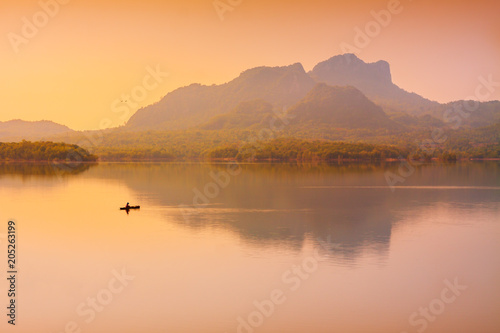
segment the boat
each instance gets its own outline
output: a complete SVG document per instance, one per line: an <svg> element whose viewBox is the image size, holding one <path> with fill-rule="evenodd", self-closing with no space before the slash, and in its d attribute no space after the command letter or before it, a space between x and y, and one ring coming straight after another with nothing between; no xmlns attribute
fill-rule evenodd
<svg viewBox="0 0 500 333"><path fill-rule="evenodd" d="M120 210L129 210L136 209L140 209L140 206L130 206L128 207L121 207Z"/></svg>

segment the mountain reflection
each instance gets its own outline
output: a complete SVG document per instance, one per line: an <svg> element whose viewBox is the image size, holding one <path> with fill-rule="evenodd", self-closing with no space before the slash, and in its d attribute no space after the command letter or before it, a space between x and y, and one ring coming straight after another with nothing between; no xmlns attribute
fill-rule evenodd
<svg viewBox="0 0 500 333"><path fill-rule="evenodd" d="M230 164L132 164L104 165L89 171L92 176L105 179L114 178L124 182L131 189L142 196L148 205L161 209L165 219L195 230L210 227L218 227L236 232L244 242L258 246L280 246L299 252L308 238L317 243L322 240L341 245L332 251L338 259L355 260L364 250L368 249L384 259L388 254L393 227L402 221L401 216L412 210L423 210L444 200L471 203L498 200L498 191L436 190L432 186L468 186L472 180L474 186L499 186L499 171L498 162L439 165L425 165L416 169L415 173L405 181L404 186L428 186L428 189L410 191L401 188L393 192L386 186L385 171L397 172L398 164L381 165L359 164L332 165L262 164L242 164L240 174L228 177Z"/></svg>

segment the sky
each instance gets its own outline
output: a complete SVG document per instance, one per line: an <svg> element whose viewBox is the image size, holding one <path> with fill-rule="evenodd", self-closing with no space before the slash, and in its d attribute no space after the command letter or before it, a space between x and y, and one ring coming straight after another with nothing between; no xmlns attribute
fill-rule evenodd
<svg viewBox="0 0 500 333"><path fill-rule="evenodd" d="M31 120L51 120L79 130L120 126L139 108L152 104L174 89L194 83L219 84L230 81L247 69L259 66L282 66L300 62L308 72L318 63L349 50L368 63L386 59L390 64L394 83L406 90L440 102L476 98L476 90L482 78L500 83L500 3L495 0L458 1L444 0L392 0L388 1L284 0L189 0L181 1L159 0L24 0L12 1L0 0L0 121L15 119ZM487 100L500 100L500 86L493 86Z"/></svg>

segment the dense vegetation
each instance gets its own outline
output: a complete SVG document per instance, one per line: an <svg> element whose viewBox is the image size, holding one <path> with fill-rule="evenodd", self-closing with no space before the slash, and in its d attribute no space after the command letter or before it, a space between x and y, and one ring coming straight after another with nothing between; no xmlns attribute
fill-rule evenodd
<svg viewBox="0 0 500 333"><path fill-rule="evenodd" d="M23 140L22 142L12 143L0 143L0 160L29 161L53 161L76 162L92 162L97 160L97 156L91 154L86 150L76 145L72 145L64 143L46 142L32 142Z"/></svg>
<svg viewBox="0 0 500 333"><path fill-rule="evenodd" d="M366 129L341 129L319 126L313 129L303 128L285 128L281 131L239 129L217 130L144 131L132 132L121 129L102 132L102 136L91 133L76 133L66 134L51 138L68 144L45 142L0 143L0 160L72 160L94 161L97 155L102 160L118 160L122 161L145 160L237 159L242 160L300 160L304 161L341 159L342 160L372 160L403 157L450 160L469 158L500 158L500 123L484 128L466 128L455 130L442 128L438 140L433 140L433 129L389 131L385 129L370 130Z"/></svg>
<svg viewBox="0 0 500 333"><path fill-rule="evenodd" d="M234 130L195 130L131 132L122 130L114 130L103 133L102 139L92 144L84 134L60 137L56 140L74 143L87 148L103 160L186 160L199 159L308 160L355 159L368 160L404 157L421 158L430 160L431 158L449 160L467 158L500 158L500 146L499 142L500 124L486 128L476 129L444 130L438 142L432 142L432 130L402 131L396 133L382 129L376 130L354 130L325 128L324 130L294 130L286 129L282 131Z"/></svg>
<svg viewBox="0 0 500 333"><path fill-rule="evenodd" d="M214 149L208 152L207 157L214 159L263 160L278 160L282 161L295 160L303 161L326 160L367 160L393 158L395 159L401 156L407 156L408 152L393 146L385 146L361 143L352 143L325 141L316 140L312 141L308 141L290 138L282 138L263 142L249 143L238 146L234 144Z"/></svg>

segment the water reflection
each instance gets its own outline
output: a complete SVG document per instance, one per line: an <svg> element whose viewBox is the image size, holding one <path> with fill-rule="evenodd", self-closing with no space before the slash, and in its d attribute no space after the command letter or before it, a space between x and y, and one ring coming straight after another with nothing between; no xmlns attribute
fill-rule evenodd
<svg viewBox="0 0 500 333"><path fill-rule="evenodd" d="M114 178L125 183L133 191L141 195L151 209L159 209L166 220L196 230L211 227L223 228L237 233L244 242L259 247L279 245L295 252L300 252L306 239L326 240L342 246L334 251L337 258L352 262L368 249L378 255L382 260L388 255L392 231L395 225L401 222L401 211L419 211L441 202L472 205L499 201L499 163L483 163L431 164L420 167L402 184L419 191L411 191L397 188L394 192L388 188L385 178L385 171L397 172L398 165L350 164L341 165L255 164L240 165L241 170L235 175L230 175L229 164L163 164L103 165L91 171L91 175L105 179Z"/></svg>
<svg viewBox="0 0 500 333"><path fill-rule="evenodd" d="M31 176L27 181L20 170L0 176L1 219L15 218L20 226L23 279L20 303L24 319L19 332L62 332L69 320L75 320L85 332L238 332L238 317L246 317L256 309L253 302L268 299L271 291L278 288L286 292L287 301L259 328L258 332L412 332L407 316L440 295L444 280L457 278L470 287L427 332L498 332L498 316L492 309L499 309L498 283L500 271L495 253L499 253L499 163L459 163L448 165L426 165L419 168L394 193L386 186L384 174L388 171L397 172L398 165L242 165L240 173L227 179L222 177L229 166L222 164L101 164L62 181L53 176ZM137 278L89 325L75 311L81 303L96 295L107 286L113 270L123 268ZM318 267L297 291L292 292L282 275L312 255L317 247L322 252ZM141 206L141 210L129 215L119 210L127 201ZM218 183L218 193L211 196L209 190ZM200 199L201 205L194 205L194 199Z"/></svg>
<svg viewBox="0 0 500 333"><path fill-rule="evenodd" d="M98 165L95 163L64 163L48 162L44 163L40 162L39 163L15 162L0 162L0 177L6 175L18 175L24 178L33 176L56 177L75 175L80 174L88 170L92 167Z"/></svg>

